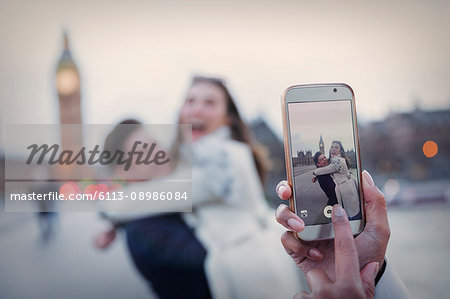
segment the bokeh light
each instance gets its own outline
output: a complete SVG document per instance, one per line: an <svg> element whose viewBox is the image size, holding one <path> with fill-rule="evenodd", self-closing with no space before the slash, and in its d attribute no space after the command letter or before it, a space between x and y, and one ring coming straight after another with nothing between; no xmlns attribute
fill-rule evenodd
<svg viewBox="0 0 450 299"><path fill-rule="evenodd" d="M423 146L423 152L426 157L430 158L435 156L438 152L438 145L433 141L426 141Z"/></svg>
<svg viewBox="0 0 450 299"><path fill-rule="evenodd" d="M391 179L387 180L384 186L384 192L386 196L387 199L389 200L393 200L400 190L400 186L399 182L395 179Z"/></svg>
<svg viewBox="0 0 450 299"><path fill-rule="evenodd" d="M84 194L87 194L91 196L87 198L90 200L96 200L98 198L98 194L99 190L98 186L94 184L89 184L84 190Z"/></svg>
<svg viewBox="0 0 450 299"><path fill-rule="evenodd" d="M59 192L59 193L64 195L64 199L67 200L68 200L70 195L76 196L74 195L79 194L81 194L81 190L77 184L73 182L70 181L65 183L60 187Z"/></svg>

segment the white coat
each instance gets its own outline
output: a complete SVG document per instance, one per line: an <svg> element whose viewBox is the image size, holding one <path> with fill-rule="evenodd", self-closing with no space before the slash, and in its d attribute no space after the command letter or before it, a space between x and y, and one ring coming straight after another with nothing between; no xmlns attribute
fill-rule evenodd
<svg viewBox="0 0 450 299"><path fill-rule="evenodd" d="M319 168L313 171L313 175L318 175L331 174L332 177L336 185L335 190L338 201L344 208L348 216L349 217L353 217L359 213L360 209L360 205L359 192L358 194L356 179L352 178L344 158L338 156L330 158L330 164L327 166Z"/></svg>
<svg viewBox="0 0 450 299"><path fill-rule="evenodd" d="M182 213L186 223L193 228L197 237L207 251L205 270L212 297L217 299L254 298L292 298L294 294L306 288L306 280L284 249L281 243L280 238L285 229L276 222L274 211L268 207L250 149L246 144L231 139L229 127L221 127L214 132L203 137L192 144L192 213ZM143 212L127 213L109 211L109 217L121 221L126 221L158 214L157 212ZM140 183L134 183L124 189L125 193L153 190L157 180ZM181 167L166 178L187 176L179 174L187 169ZM123 210L129 210L129 202L124 202ZM178 207L184 202L178 201Z"/></svg>
<svg viewBox="0 0 450 299"><path fill-rule="evenodd" d="M196 235L207 250L205 268L213 298L290 298L305 286L304 278L284 250L279 239L284 229L276 222L273 211L267 205L250 149L246 144L231 139L229 128L223 127L193 143L193 171L193 213L184 213L185 221L195 227ZM195 204L197 200L203 203L201 205Z"/></svg>

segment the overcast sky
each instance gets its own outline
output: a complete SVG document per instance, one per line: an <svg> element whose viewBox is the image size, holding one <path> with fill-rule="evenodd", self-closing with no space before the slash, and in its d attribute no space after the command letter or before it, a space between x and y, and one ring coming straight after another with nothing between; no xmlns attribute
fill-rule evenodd
<svg viewBox="0 0 450 299"><path fill-rule="evenodd" d="M68 29L73 54L82 76L83 118L84 123L114 123L126 117L135 116L148 123L174 123L191 75L201 74L225 77L246 119L250 120L262 114L277 132L281 132L280 96L283 90L292 84L324 82L346 82L355 90L358 117L363 120L379 119L391 111L409 111L417 102L425 109L448 108L450 103L450 17L450 1L444 1L241 1L119 1L29 1L8 0L0 2L0 95L2 106L0 118L3 123L58 123L57 100L54 84L55 67L62 50L62 30Z"/></svg>
<svg viewBox="0 0 450 299"><path fill-rule="evenodd" d="M319 150L319 144L321 134L324 142L325 152L327 155L332 141L337 140L342 142L345 151L354 149L353 132L350 101L334 101L332 102L300 103L295 103L289 104L289 113L291 134L292 146L292 152L311 150L313 155Z"/></svg>

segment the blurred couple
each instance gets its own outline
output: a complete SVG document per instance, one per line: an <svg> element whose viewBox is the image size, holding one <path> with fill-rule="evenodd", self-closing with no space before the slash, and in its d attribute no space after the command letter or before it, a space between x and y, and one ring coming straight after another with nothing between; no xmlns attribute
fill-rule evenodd
<svg viewBox="0 0 450 299"><path fill-rule="evenodd" d="M262 185L264 177L264 160L257 145L251 140L249 129L242 119L236 105L223 80L205 77L194 77L179 112L178 124L192 124L192 213L142 213L134 215L130 213L106 213L102 215L113 224L113 229L97 237L97 246L105 248L114 237L116 228L121 227L125 230L129 251L136 267L159 298L287 298L305 286L301 274L285 253L279 241L282 228L278 226L265 199ZM137 188L152 190L151 184L159 184L152 173L168 178L178 171L178 164L156 172L141 164L132 166L129 172L124 172L122 167L116 167L111 171L129 182L124 188L131 192ZM105 148L127 150L133 146L135 140L154 142L139 121L129 119L120 124L133 124L126 129L114 128L106 140ZM181 137L178 156L183 157L183 139ZM146 177L147 182L133 182L137 178Z"/></svg>
<svg viewBox="0 0 450 299"><path fill-rule="evenodd" d="M340 141L333 141L330 148L329 155L329 160L321 151L314 154L314 162L317 168L313 173L314 176L312 180L314 182L318 181L321 188L328 198L327 206L333 206L336 204L340 204L345 210L350 219L360 217L360 204L357 179L349 172L350 164L349 159L345 156L344 147Z"/></svg>

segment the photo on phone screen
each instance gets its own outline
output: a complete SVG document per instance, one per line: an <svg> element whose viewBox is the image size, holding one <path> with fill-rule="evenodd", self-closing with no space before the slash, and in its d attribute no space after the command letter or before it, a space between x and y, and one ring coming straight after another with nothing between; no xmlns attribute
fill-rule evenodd
<svg viewBox="0 0 450 299"><path fill-rule="evenodd" d="M357 161L356 144L354 136L351 100L335 100L331 101L297 102L288 103L288 111L289 127L292 161L294 198L298 215L302 218L306 225L331 224L331 213L333 205L338 204L342 205L350 220L358 220L362 218L361 211L359 184L359 171Z"/></svg>

